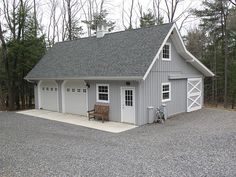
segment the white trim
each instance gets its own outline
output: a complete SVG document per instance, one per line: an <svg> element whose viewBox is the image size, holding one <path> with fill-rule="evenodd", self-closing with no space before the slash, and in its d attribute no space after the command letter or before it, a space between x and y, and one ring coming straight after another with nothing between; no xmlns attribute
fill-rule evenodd
<svg viewBox="0 0 236 177"><path fill-rule="evenodd" d="M88 112L89 110L89 106L88 102L89 98L88 97L89 87L87 85L86 91L86 95L87 93L86 98L86 106ZM88 117L88 113L87 111L87 115Z"/></svg>
<svg viewBox="0 0 236 177"><path fill-rule="evenodd" d="M201 109L202 107L202 103L203 105L202 101L203 95L202 96L203 90L200 90L196 87L200 84L202 84L200 89L203 89L203 80L200 76L199 78L188 78L187 81L187 112L190 112ZM192 94L190 93L195 89L199 90L198 91L198 93ZM191 94L191 96L198 96L194 101L189 95ZM199 81L195 84L197 85L194 85L191 83L190 82L193 81ZM192 87L191 91L190 89L189 91L189 85L193 86ZM189 106L189 100L193 101L192 102ZM197 104L198 106L191 107L194 105L192 104ZM200 103L197 103L197 100L200 99Z"/></svg>
<svg viewBox="0 0 236 177"><path fill-rule="evenodd" d="M58 84L55 80L55 82L57 86L57 92L56 90L57 94L57 111L60 112L59 103L59 82Z"/></svg>
<svg viewBox="0 0 236 177"><path fill-rule="evenodd" d="M120 96L121 100L120 104L121 118L121 122L123 122L122 109L122 102L123 100L122 95L123 97L122 92L122 88L124 87L120 87Z"/></svg>
<svg viewBox="0 0 236 177"><path fill-rule="evenodd" d="M162 49L162 53L161 57L163 61L171 61L171 43L167 42L166 42ZM163 58L163 50L165 45L168 45L169 47L169 58Z"/></svg>
<svg viewBox="0 0 236 177"><path fill-rule="evenodd" d="M98 83L100 84L96 84L96 102L105 103L110 103L110 99L109 96L110 98L109 84L104 84ZM108 94L107 92L108 96L108 100L107 101L103 100L99 100L99 96L98 87L100 86L107 86L108 88Z"/></svg>
<svg viewBox="0 0 236 177"><path fill-rule="evenodd" d="M64 87L67 81L68 80L64 80L62 84L61 85L61 89L62 103L62 113L65 113L65 91L66 91L65 87Z"/></svg>
<svg viewBox="0 0 236 177"><path fill-rule="evenodd" d="M195 57L187 50L185 45L184 44L183 40L178 29L177 28L175 24L175 28L178 36L181 42L183 49L184 47L184 51L188 56L189 54L189 56L193 61L190 62L195 62L201 66L209 75L207 75L212 77L216 75L211 71L203 64Z"/></svg>
<svg viewBox="0 0 236 177"><path fill-rule="evenodd" d="M38 101L38 109L41 109L41 86L42 80L40 80L37 85Z"/></svg>
<svg viewBox="0 0 236 177"><path fill-rule="evenodd" d="M171 83L169 82L167 83L162 83L161 91L161 95L162 101L163 102L171 101ZM167 99L163 99L163 93L170 93L169 94L169 98ZM169 91L165 91L163 92L163 87L164 85L168 85L169 87Z"/></svg>
<svg viewBox="0 0 236 177"><path fill-rule="evenodd" d="M135 109L136 105L136 98L135 100L136 95L135 91L135 87L131 87L123 86L124 87L120 87L120 93L121 103L120 107L121 113L121 122L124 122L123 118L122 114L123 116L122 109L122 102L124 101L123 98L122 90L125 89L132 89L133 91L133 99L134 113L134 123L132 124L136 124L136 107Z"/></svg>
<svg viewBox="0 0 236 177"><path fill-rule="evenodd" d="M169 38L170 35L175 27L174 23L173 25L166 36L162 44L158 50L158 51L151 64L145 74L143 78L144 81L147 77L152 68L156 61L159 57L160 53L161 52L163 47Z"/></svg>

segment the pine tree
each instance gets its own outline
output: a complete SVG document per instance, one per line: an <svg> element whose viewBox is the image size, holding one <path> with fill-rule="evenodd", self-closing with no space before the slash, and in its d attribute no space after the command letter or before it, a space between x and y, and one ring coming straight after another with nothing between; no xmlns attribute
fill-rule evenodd
<svg viewBox="0 0 236 177"><path fill-rule="evenodd" d="M144 12L140 18L140 25L141 29L143 27L147 27L152 26L156 24L163 24L163 18L160 18L160 21L157 22L155 17L151 10L149 9L147 13Z"/></svg>
<svg viewBox="0 0 236 177"><path fill-rule="evenodd" d="M101 10L101 12L99 13L95 13L93 16L93 20L89 21L82 21L85 23L90 26L91 30L95 31L96 34L97 27L100 25L104 25L107 26L109 32L113 30L114 30L115 24L116 23L110 20L107 20L107 18L108 12L105 10Z"/></svg>

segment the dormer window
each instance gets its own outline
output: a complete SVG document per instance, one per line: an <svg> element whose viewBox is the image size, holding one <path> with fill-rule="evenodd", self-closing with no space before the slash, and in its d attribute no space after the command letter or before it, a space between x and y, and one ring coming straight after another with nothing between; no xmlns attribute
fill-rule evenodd
<svg viewBox="0 0 236 177"><path fill-rule="evenodd" d="M171 44L170 43L166 43L163 48L162 55L162 60L170 61L171 59Z"/></svg>

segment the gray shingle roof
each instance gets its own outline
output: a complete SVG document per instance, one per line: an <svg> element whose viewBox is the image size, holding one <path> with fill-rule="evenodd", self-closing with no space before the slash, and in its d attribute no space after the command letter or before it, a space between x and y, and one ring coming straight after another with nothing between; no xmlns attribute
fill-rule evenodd
<svg viewBox="0 0 236 177"><path fill-rule="evenodd" d="M172 23L162 25L118 32L107 34L102 38L91 37L89 38L83 38L76 40L56 43L45 55L27 75L25 79L32 79L53 78L53 79L62 78L97 77L140 77L144 76L147 70L173 24Z"/></svg>

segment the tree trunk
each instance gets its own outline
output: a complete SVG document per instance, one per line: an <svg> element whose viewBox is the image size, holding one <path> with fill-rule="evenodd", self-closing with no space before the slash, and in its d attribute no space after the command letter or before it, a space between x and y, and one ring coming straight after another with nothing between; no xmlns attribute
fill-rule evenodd
<svg viewBox="0 0 236 177"><path fill-rule="evenodd" d="M32 102L33 98L33 94L31 86L30 85L29 92L29 108L32 108L32 104L33 106Z"/></svg>
<svg viewBox="0 0 236 177"><path fill-rule="evenodd" d="M72 40L72 19L71 14L72 16L71 11L71 4L70 0L67 0L67 4L68 16L68 36L69 40Z"/></svg>
<svg viewBox="0 0 236 177"><path fill-rule="evenodd" d="M12 84L8 85L8 110L11 111L15 109L15 92L13 84L11 85Z"/></svg>

